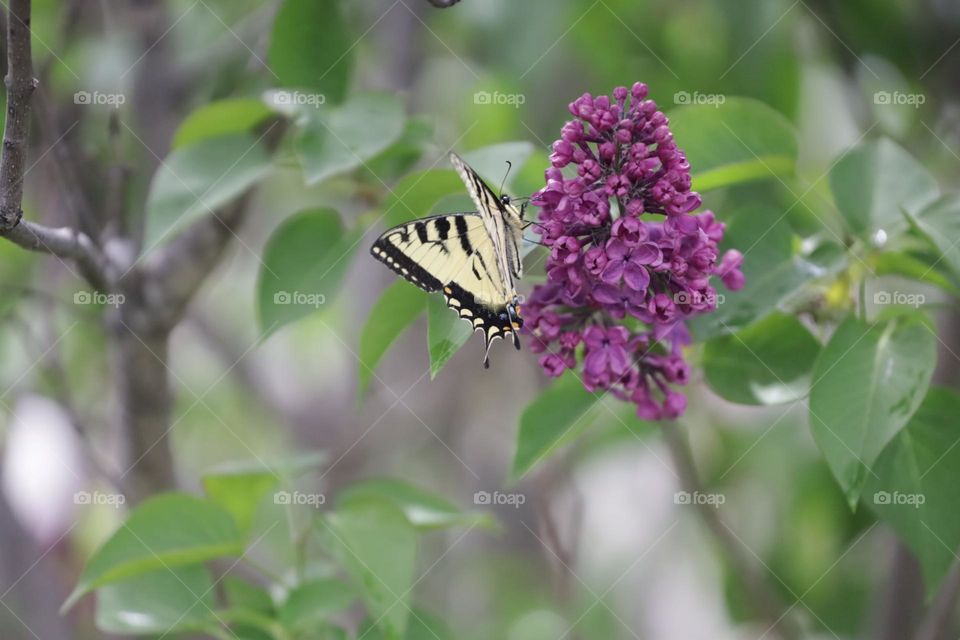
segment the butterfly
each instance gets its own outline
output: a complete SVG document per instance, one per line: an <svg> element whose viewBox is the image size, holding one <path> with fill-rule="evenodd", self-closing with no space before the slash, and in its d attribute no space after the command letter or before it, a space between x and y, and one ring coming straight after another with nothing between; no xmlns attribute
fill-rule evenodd
<svg viewBox="0 0 960 640"><path fill-rule="evenodd" d="M381 235L371 247L371 254L414 285L428 292L442 291L447 305L484 334L485 344L484 367L489 369L489 353L493 340L511 335L515 348L520 349L518 333L523 324L515 282L522 277L521 244L523 237L525 205L518 209L507 195L497 195L472 168L455 153L450 153L450 159L477 208L476 212L450 213L418 219L390 229Z"/></svg>

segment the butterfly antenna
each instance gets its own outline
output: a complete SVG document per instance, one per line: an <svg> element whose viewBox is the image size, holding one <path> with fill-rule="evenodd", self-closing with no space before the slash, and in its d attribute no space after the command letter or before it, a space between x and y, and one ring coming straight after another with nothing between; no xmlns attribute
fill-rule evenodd
<svg viewBox="0 0 960 640"><path fill-rule="evenodd" d="M509 160L505 163L509 166L502 181L499 190L499 195L503 195L503 189L512 168L512 164Z"/></svg>

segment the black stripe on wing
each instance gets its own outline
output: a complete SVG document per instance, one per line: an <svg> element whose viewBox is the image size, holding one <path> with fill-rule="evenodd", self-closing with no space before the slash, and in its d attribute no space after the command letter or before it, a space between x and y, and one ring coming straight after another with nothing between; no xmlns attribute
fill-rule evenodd
<svg viewBox="0 0 960 640"><path fill-rule="evenodd" d="M429 292L434 292L442 288L442 283L413 260L383 236L371 246L371 255L411 283Z"/></svg>
<svg viewBox="0 0 960 640"><path fill-rule="evenodd" d="M491 343L498 338L504 338L523 327L523 320L518 315L511 321L506 305L494 307L478 302L474 296L455 282L451 282L443 288L446 303L448 307L456 311L461 318L469 321L475 330L482 329L484 333L485 349L484 366L489 368L489 354ZM514 340L515 345L519 348L519 342Z"/></svg>

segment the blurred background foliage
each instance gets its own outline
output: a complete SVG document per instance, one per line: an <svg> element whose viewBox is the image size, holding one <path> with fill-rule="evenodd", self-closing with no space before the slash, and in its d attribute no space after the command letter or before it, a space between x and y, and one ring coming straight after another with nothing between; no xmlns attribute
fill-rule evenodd
<svg viewBox="0 0 960 640"><path fill-rule="evenodd" d="M110 476L126 474L101 307L73 303L86 286L56 260L0 243L0 441L4 484L0 627L5 638L87 638L175 629L187 637L347 637L341 626L367 638L762 638L768 630L734 563L691 507L676 504L678 480L661 433L610 399L597 403L572 380L552 389L530 353L494 348L492 371L480 369L480 348L446 311L366 257L366 248L386 223L471 207L445 161L450 148L462 152L492 184L514 160L507 192L526 196L541 187L550 147L575 97L643 80L689 150L695 175L722 146L709 106L683 107L681 95L725 96L726 119L744 104L739 132L752 132L792 160L777 178L717 185L704 200L729 227L724 245L745 251L748 287L693 329L709 346L695 346L686 428L705 487L726 497L716 514L808 638L895 637L918 616L925 591L917 561L869 508L853 509L807 426L806 398L815 357L839 322L854 312L865 264L879 272L864 297L883 287L927 294L937 319L940 353L936 383L956 388L956 277L920 233L906 233L882 255L870 246L872 227L855 224L862 183L896 183L907 174L909 195L954 182L960 150L960 8L947 0L687 0L465 0L444 11L417 0L363 2L215 0L126 3L34 1L34 63L41 80L24 215L53 224L68 223L79 204L57 165L61 147L79 159L74 179L98 205L107 187L96 167L129 166L129 225L144 232L143 255L256 183L247 225L171 337L168 363L176 396L168 438L182 494L164 494L118 530L133 505L77 505L75 492L111 492ZM103 541L129 529L158 541L188 541L158 563L148 553L103 561ZM130 574L58 617L55 612L77 584L100 588L93 557ZM773 345L776 373L756 365L726 333L762 321L748 345ZM280 490L324 497L320 510L269 500ZM275 296L292 290L324 295L322 305L277 306ZM121 107L75 104L77 91L124 95ZM280 87L323 94L321 109L270 93ZM286 130L275 151L256 139L279 114ZM884 138L861 162L836 163L849 148ZM923 96L923 104L878 104L877 91ZM522 496L521 504L485 504L479 493ZM515 97L512 104L483 104L483 93ZM188 604L199 591L210 601L202 608ZM788 396L762 397L763 383ZM416 615L390 603L404 596ZM535 267L523 290L544 276Z"/></svg>

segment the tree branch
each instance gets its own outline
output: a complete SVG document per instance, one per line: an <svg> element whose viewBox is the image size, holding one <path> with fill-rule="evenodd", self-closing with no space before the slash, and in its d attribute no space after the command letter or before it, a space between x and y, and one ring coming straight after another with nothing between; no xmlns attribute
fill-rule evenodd
<svg viewBox="0 0 960 640"><path fill-rule="evenodd" d="M756 611L770 626L770 630L785 640L798 640L801 636L784 608L773 595L774 591L744 551L744 546L722 521L713 505L695 501L694 505L700 516L724 551L742 580ZM692 494L705 492L695 465L687 440L677 424L662 424L662 431L680 477L684 490Z"/></svg>
<svg viewBox="0 0 960 640"><path fill-rule="evenodd" d="M38 83L32 73L30 18L31 0L10 0L7 23L8 71L5 80L7 92L7 111L0 164L0 235L18 225L22 217L22 201L26 148L29 132L30 98Z"/></svg>
<svg viewBox="0 0 960 640"><path fill-rule="evenodd" d="M110 289L111 268L107 259L89 237L69 227L53 228L28 221L21 221L15 227L0 235L28 250L47 253L61 258L75 260L83 276L92 286L101 291L106 291Z"/></svg>
<svg viewBox="0 0 960 640"><path fill-rule="evenodd" d="M0 235L28 250L45 252L63 258L75 260L83 275L98 290L108 290L109 266L106 259L88 236L68 228L51 228L31 222L21 222L26 150L29 136L30 100L37 86L37 80L33 77L32 64L30 20L31 0L11 0L7 17L7 74L5 80L7 95L7 110L0 161Z"/></svg>

